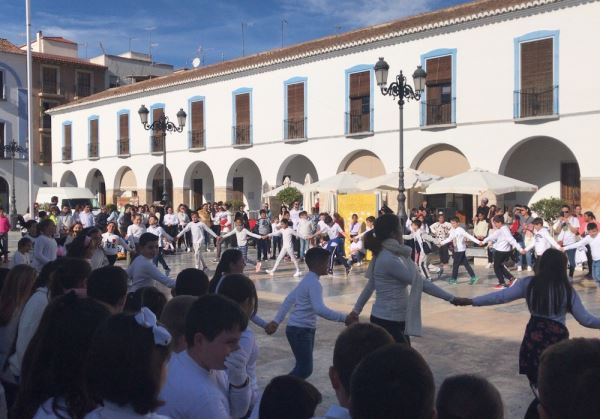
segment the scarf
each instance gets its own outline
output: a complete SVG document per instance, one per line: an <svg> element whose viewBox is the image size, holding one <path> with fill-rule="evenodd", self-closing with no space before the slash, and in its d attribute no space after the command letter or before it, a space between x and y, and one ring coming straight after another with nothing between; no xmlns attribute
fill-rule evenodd
<svg viewBox="0 0 600 419"><path fill-rule="evenodd" d="M405 321L405 334L411 336L421 336L422 329L421 314L421 296L423 289L423 279L419 274L416 268L413 276L407 307L407 313ZM411 247L401 244L396 239L387 239L382 242L382 249L387 250L400 258L406 259L408 263L413 263L411 259ZM372 279L374 275L374 271L377 258L376 256L370 263L365 275L368 279Z"/></svg>

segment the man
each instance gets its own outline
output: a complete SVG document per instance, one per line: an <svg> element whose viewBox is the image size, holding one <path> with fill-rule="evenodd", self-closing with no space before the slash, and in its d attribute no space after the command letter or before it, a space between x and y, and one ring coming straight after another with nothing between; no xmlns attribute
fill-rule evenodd
<svg viewBox="0 0 600 419"><path fill-rule="evenodd" d="M248 318L238 304L220 295L213 294L203 296L196 300L187 313L185 325L186 350L173 354L169 362L166 382L159 397L166 404L158 409L158 413L174 419L227 419L244 417L248 412L251 396L251 388L246 370L248 355L240 348L239 343L242 332L248 326Z"/></svg>
<svg viewBox="0 0 600 419"><path fill-rule="evenodd" d="M350 383L352 374L360 362L368 355L379 348L389 344L395 343L392 336L384 329L374 324L368 323L359 323L351 326L340 333L335 343L333 355L333 365L329 369L329 376L331 384L335 392L339 405L333 405L329 408L324 417L319 419L350 419Z"/></svg>
<svg viewBox="0 0 600 419"><path fill-rule="evenodd" d="M481 213L484 214L484 218L487 219L489 215L489 211L490 209L488 205L489 199L484 197L485 198L482 198L481 202L477 208L476 213L474 220L476 219L477 214Z"/></svg>
<svg viewBox="0 0 600 419"><path fill-rule="evenodd" d="M267 219L271 220L272 218L272 211L271 211L268 203L264 203L262 209L265 210L267 218Z"/></svg>

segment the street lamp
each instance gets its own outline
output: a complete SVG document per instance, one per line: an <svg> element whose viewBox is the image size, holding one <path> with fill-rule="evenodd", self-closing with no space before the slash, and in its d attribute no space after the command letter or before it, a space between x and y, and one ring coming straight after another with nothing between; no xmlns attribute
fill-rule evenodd
<svg viewBox="0 0 600 419"><path fill-rule="evenodd" d="M12 165L12 185L11 189L10 210L10 221L12 229L16 229L17 221L18 218L16 205L15 176L15 158L16 154L27 154L27 148L21 146L14 140L8 144L2 146L1 150L6 153L10 154Z"/></svg>
<svg viewBox="0 0 600 419"><path fill-rule="evenodd" d="M376 80L381 92L385 96L390 96L394 99L398 98L399 112L399 157L398 202L398 217L400 218L401 228L404 229L407 216L405 205L406 198L405 194L404 175L404 154L403 131L403 109L405 101L412 100L420 100L422 92L424 91L427 73L419 65L413 74L414 90L407 82L406 78L401 71L396 77L396 80L386 87L389 68L388 64L381 56L374 67Z"/></svg>
<svg viewBox="0 0 600 419"><path fill-rule="evenodd" d="M142 124L145 130L160 131L162 132L163 144L163 189L162 200L165 206L168 204L167 181L166 173L167 169L166 162L166 132L182 132L185 125L187 116L183 109L180 109L176 115L178 124L178 126L172 122L162 112L157 120L154 120L152 124L148 125L148 120L149 110L142 104L138 112Z"/></svg>

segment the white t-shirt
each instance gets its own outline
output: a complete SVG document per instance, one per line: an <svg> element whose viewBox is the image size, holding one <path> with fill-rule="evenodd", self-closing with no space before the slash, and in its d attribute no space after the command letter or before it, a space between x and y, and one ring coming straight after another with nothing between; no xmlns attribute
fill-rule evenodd
<svg viewBox="0 0 600 419"><path fill-rule="evenodd" d="M126 235L126 239L130 241L131 242L132 240L134 244L138 244L140 238L142 234L146 233L146 227L142 224L138 225L134 224L132 224L128 226Z"/></svg>
<svg viewBox="0 0 600 419"><path fill-rule="evenodd" d="M236 228L229 232L223 235L222 237L225 238L229 237L235 234L238 247L242 247L247 246L247 238L248 236L252 237L256 239L261 239L262 236L255 234L244 228L240 230Z"/></svg>
<svg viewBox="0 0 600 419"><path fill-rule="evenodd" d="M132 407L128 405L124 406L119 406L114 403L104 401L102 406L99 407L86 415L83 419L156 419L170 419L166 416L160 415L155 413L151 413L144 415L139 414L134 411Z"/></svg>
<svg viewBox="0 0 600 419"><path fill-rule="evenodd" d="M177 238L183 236L186 232L191 231L192 238L192 242L196 244L204 243L204 233L205 231L210 235L217 238L217 235L201 221L196 222L191 222L186 225L183 229L177 236Z"/></svg>
<svg viewBox="0 0 600 419"><path fill-rule="evenodd" d="M268 237L281 236L282 238L282 248L292 249L293 245L292 236L294 236L298 237L298 235L289 225L288 227L283 229L279 229L279 230L269 234Z"/></svg>
<svg viewBox="0 0 600 419"><path fill-rule="evenodd" d="M126 249L128 245L123 238L113 233L106 232L102 234L102 246L103 250L106 255L116 255L118 252L118 247L119 245Z"/></svg>
<svg viewBox="0 0 600 419"><path fill-rule="evenodd" d="M129 292L133 292L140 288L148 286L155 286L154 281L157 281L170 288L175 287L175 281L161 273L158 269L152 262L152 260L147 258L142 255L137 256L126 270L131 281L131 284L129 288Z"/></svg>
<svg viewBox="0 0 600 419"><path fill-rule="evenodd" d="M13 256L12 266L10 267L13 267L17 265L22 264L31 265L30 254L29 252L24 254L18 251L16 251Z"/></svg>
<svg viewBox="0 0 600 419"><path fill-rule="evenodd" d="M571 227L579 229L580 225L577 217L571 216L565 226L562 227L557 239L563 243L563 246L567 246L572 244L577 241L577 235L571 231L569 227ZM554 225L554 229L557 230L561 225L562 221L558 220Z"/></svg>
<svg viewBox="0 0 600 419"><path fill-rule="evenodd" d="M250 385L237 389L229 386L228 378L225 371L217 370L206 370L190 357L187 351L172 355L168 365L168 370L166 382L159 397L166 404L158 409L158 413L165 415L173 419L227 419L243 417L250 407L251 389Z"/></svg>

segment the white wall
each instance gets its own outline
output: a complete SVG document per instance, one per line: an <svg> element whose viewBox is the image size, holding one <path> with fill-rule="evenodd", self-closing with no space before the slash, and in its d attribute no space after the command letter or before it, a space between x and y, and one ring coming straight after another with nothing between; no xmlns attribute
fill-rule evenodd
<svg viewBox="0 0 600 419"><path fill-rule="evenodd" d="M597 142L600 110L597 99L600 93L598 85L582 81L582 63L588 68L596 68L600 62L600 55L585 53L590 40L600 38L600 3L595 2L513 19L485 23L479 26L436 34L430 33L415 40L371 48L365 51L351 50L340 56L324 55L315 60L277 69L267 70L230 79L186 85L175 90L134 94L125 98L108 100L98 105L82 105L53 115L53 138L62 138L62 121L73 120L73 164L60 163L60 141L53 141L54 179L59 179L64 170L72 170L81 185L92 167L102 168L108 189L115 182L114 175L121 166L132 167L141 188L146 183L150 168L161 161L161 156L149 156L149 134L140 125L137 111L141 104L166 103L166 115L173 119L180 107L188 111L187 98L205 96L206 151L194 153L187 150L187 132L167 135L168 163L176 188L183 185L186 172L198 160L205 162L212 172L215 187L226 187L230 169L239 158L249 158L258 166L263 183L280 184L277 176L283 162L293 154L304 155L315 165L320 180L332 175L347 155L361 149L369 150L379 157L388 172L398 166L398 108L395 102L375 91L374 135L363 138L347 138L344 133L345 91L345 69L361 64L374 64L381 55L391 66L390 77L400 69L411 75L423 54L441 48L457 48L456 97L457 127L435 131L419 129L419 104L411 101L405 105L405 166L434 144L447 143L459 149L467 158L471 167L480 167L498 172L517 144L525 139L540 136L555 138L570 149L579 163L582 178L600 177L596 153L589 153L589 145ZM516 123L513 119L514 61L514 38L538 30L560 30L559 86L560 119L540 123ZM308 77L307 109L309 141L296 144L283 144L284 81L295 76ZM232 106L232 91L242 87L252 88L253 146L246 149L231 148ZM116 158L117 112L122 109L130 109L131 158ZM100 116L100 162L87 161L87 119L92 113Z"/></svg>

